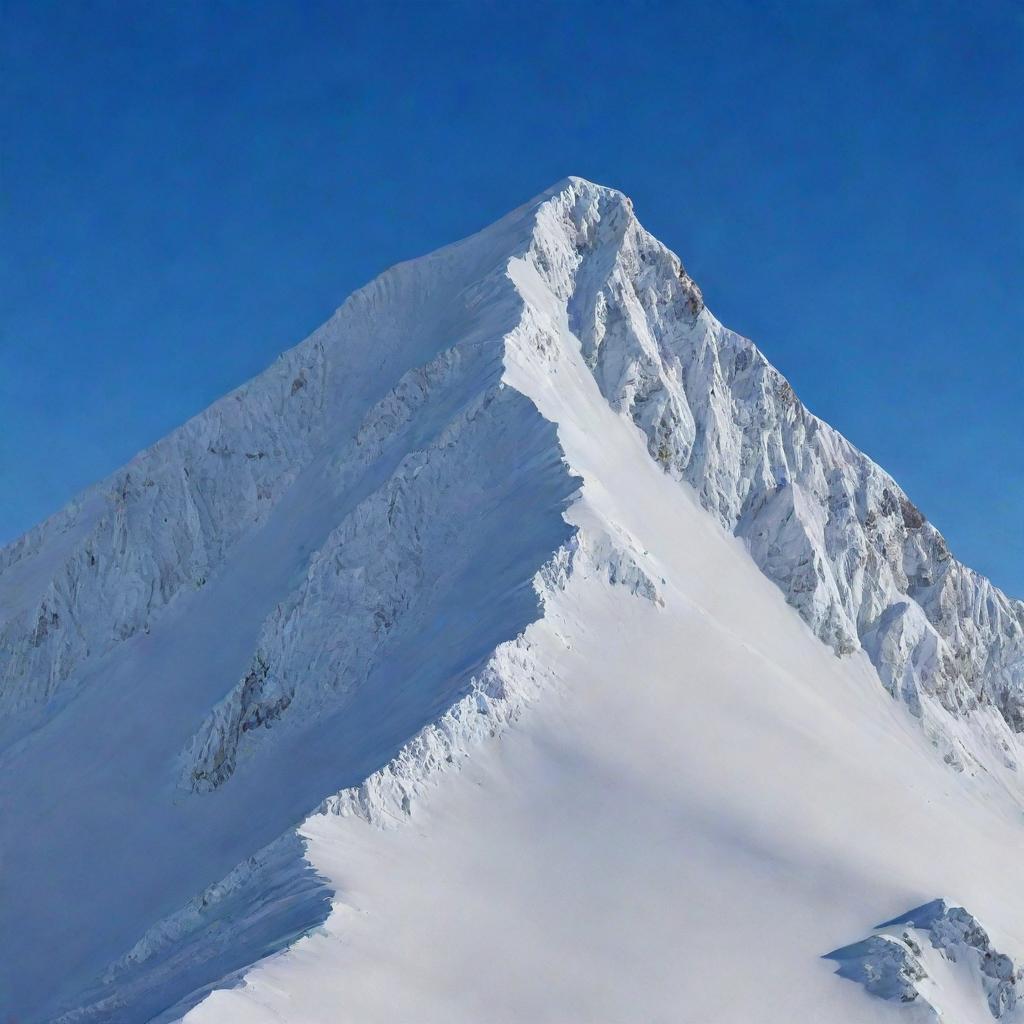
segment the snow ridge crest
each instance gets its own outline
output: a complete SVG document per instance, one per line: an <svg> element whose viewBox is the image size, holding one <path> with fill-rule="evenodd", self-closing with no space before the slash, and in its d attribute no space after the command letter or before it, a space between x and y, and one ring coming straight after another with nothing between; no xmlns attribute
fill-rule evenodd
<svg viewBox="0 0 1024 1024"><path fill-rule="evenodd" d="M953 557L944 539L890 476L802 405L790 385L751 342L724 328L710 312L679 258L643 229L625 195L574 178L540 208L529 257L538 273L565 302L568 324L606 400L645 433L649 454L673 477L694 487L704 507L745 542L758 567L778 586L816 634L841 657L862 649L873 663L885 688L919 717L950 765L963 770L994 754L1008 770L1016 767L1017 734L1024 732L1024 602L1014 600ZM980 722L982 752L972 752L953 721L972 717Z"/></svg>

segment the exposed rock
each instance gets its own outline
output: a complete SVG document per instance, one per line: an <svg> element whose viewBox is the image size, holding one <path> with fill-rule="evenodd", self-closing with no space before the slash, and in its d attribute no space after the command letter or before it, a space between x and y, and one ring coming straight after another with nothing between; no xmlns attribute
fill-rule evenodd
<svg viewBox="0 0 1024 1024"><path fill-rule="evenodd" d="M829 958L839 962L837 973L842 977L859 982L872 994L884 999L912 1002L920 998L917 983L926 978L927 974L919 959L920 948L909 935L899 938L888 935L875 935L863 941L828 954Z"/></svg>
<svg viewBox="0 0 1024 1024"><path fill-rule="evenodd" d="M986 931L970 912L937 899L878 926L879 934L826 955L839 963L838 975L862 983L869 992L880 997L908 1002L922 998L919 983L929 976L920 959L924 950L914 934L921 936L948 961L975 967L983 989L992 1016L998 1020L1014 1010L1024 995L1024 982L1010 957L994 949ZM941 1007L931 1006L934 1011L941 1012ZM892 933L895 928L901 930L898 935Z"/></svg>

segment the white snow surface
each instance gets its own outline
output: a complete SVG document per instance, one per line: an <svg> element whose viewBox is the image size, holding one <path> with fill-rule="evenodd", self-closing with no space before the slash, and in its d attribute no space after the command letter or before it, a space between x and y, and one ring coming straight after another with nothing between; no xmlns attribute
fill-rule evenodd
<svg viewBox="0 0 1024 1024"><path fill-rule="evenodd" d="M926 1021L993 1020L978 981L928 961L931 998L893 1004L838 976L826 953L864 938L878 922L940 897L966 907L1016 965L1024 961L1023 785L1024 607L960 564L891 478L805 409L754 346L717 323L677 258L642 229L622 194L572 177L473 238L391 270L351 298L312 338L0 554L0 780L3 885L0 889L0 1006L21 1021L674 1021Z"/></svg>

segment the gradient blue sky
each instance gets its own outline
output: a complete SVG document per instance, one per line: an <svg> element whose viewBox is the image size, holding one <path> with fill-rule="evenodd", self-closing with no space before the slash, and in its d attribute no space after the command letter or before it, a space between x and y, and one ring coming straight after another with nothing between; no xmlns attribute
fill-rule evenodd
<svg viewBox="0 0 1024 1024"><path fill-rule="evenodd" d="M325 319L349 292L387 267L478 229L569 172L626 190L644 224L680 254L721 320L755 339L807 403L894 474L963 559L1024 597L1024 288L1024 7L1020 2L613 4L76 3L5 0L3 11L3 192L0 303L0 542L9 540L267 363Z"/></svg>

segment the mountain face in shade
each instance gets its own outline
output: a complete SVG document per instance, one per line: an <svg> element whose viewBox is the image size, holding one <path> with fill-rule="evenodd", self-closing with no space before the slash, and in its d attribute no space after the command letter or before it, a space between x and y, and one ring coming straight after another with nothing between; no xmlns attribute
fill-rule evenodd
<svg viewBox="0 0 1024 1024"><path fill-rule="evenodd" d="M984 920L1007 964L1024 960L1024 878L1016 862L1023 841L1024 606L957 561L939 533L890 476L809 411L758 349L717 322L677 256L644 230L623 194L571 177L474 237L390 270L351 297L313 336L0 553L0 784L2 788L1 1003L21 1021L274 1020L633 1020L691 1005L696 1020L895 1020L893 1006L834 975L824 957L910 906L948 897ZM881 935L873 943L916 1009L954 1006L964 1020L992 1000L931 991L903 939ZM496 944L505 969L468 987L431 946L429 920L454 958ZM616 979L613 936L644 956ZM1017 1013L1015 977L998 979L1000 1012ZM555 980L533 957L570 964ZM619 895L591 922L601 891Z"/></svg>

